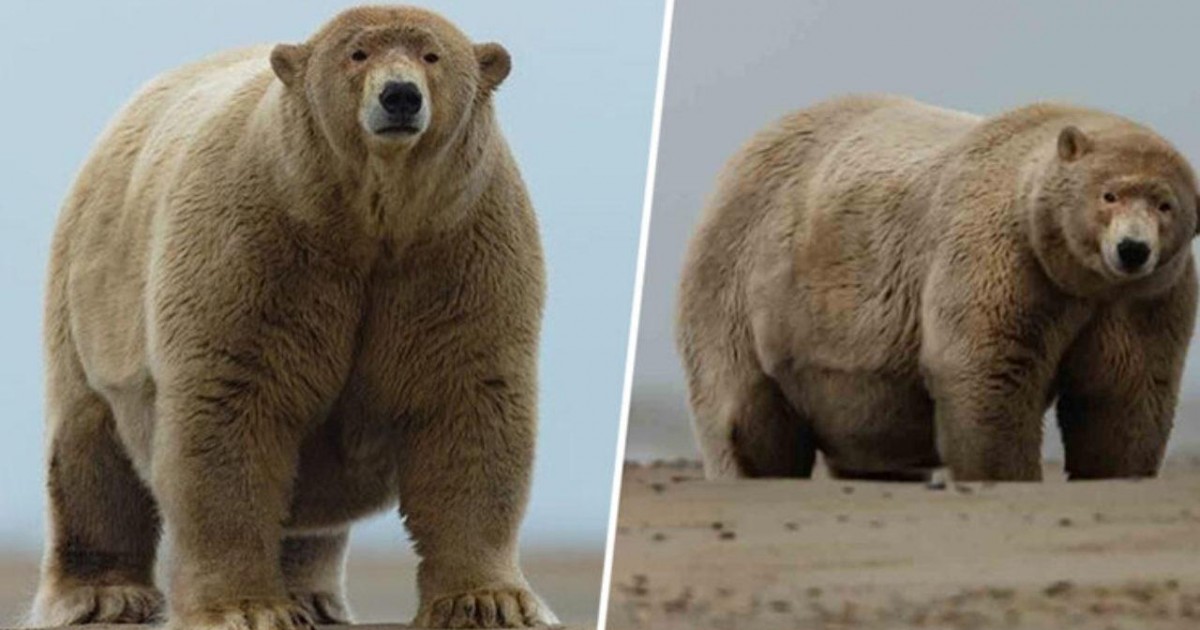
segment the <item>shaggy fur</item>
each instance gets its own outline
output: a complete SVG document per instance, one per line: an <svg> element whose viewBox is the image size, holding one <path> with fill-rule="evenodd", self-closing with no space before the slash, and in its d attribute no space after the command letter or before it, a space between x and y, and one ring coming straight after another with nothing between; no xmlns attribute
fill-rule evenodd
<svg viewBox="0 0 1200 630"><path fill-rule="evenodd" d="M1197 224L1196 179L1188 163L1166 142L1145 128L1104 112L1041 103L985 119L893 97L852 97L824 103L787 117L754 138L729 164L690 247L682 282L677 341L688 373L695 430L709 476L809 476L819 450L837 476L864 478L910 478L943 464L959 479L1038 480L1043 414L1056 401L1071 479L1155 475L1171 428L1184 358L1195 315L1197 287L1190 246ZM1154 248L1146 273L1128 277L1111 269L1104 256L1131 226L1140 228Z"/></svg>
<svg viewBox="0 0 1200 630"><path fill-rule="evenodd" d="M359 8L337 16L305 43L231 52L165 74L144 87L104 134L65 202L53 245L46 310L50 524L43 574L31 619L34 625L148 621L164 611L151 575L162 523L177 553L170 571L169 624L177 628L291 628L348 621L341 572L350 522L397 503L420 556L418 626L530 625L555 621L517 567L517 533L527 498L535 440L536 359L544 290L544 271L538 229L524 185L494 118L492 94L509 73L509 56L499 44L474 45L456 27L435 14L412 8ZM382 84L396 76L420 85L429 119L420 133L388 138L363 126Z"/></svg>

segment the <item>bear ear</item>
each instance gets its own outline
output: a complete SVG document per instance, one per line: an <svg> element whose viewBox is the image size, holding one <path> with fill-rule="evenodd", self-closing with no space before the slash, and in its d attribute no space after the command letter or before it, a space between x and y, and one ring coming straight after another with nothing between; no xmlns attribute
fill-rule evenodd
<svg viewBox="0 0 1200 630"><path fill-rule="evenodd" d="M309 49L306 45L278 44L272 51L270 57L271 65L277 77L290 88L303 73L310 53Z"/></svg>
<svg viewBox="0 0 1200 630"><path fill-rule="evenodd" d="M497 43L476 44L474 48L482 79L482 86L484 93L489 93L496 89L505 79L511 71L511 58L507 50L501 45Z"/></svg>
<svg viewBox="0 0 1200 630"><path fill-rule="evenodd" d="M1069 125L1062 129L1058 137L1057 146L1058 154L1061 159L1068 162L1074 161L1089 152L1093 148L1092 140L1086 136L1079 128Z"/></svg>

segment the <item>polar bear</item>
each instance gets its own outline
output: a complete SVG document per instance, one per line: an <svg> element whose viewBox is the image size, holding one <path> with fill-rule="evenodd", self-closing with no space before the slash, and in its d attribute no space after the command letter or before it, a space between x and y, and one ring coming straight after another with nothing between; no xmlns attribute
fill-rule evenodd
<svg viewBox="0 0 1200 630"><path fill-rule="evenodd" d="M1190 244L1197 227L1197 184L1192 168L1172 146L1148 129L1111 114L1067 105L1035 104L985 119L892 96L855 96L829 101L786 117L751 140L729 163L689 248L681 287L676 338L688 375L694 426L708 476L809 476L818 450L836 475L852 478L907 478L944 464L958 480L1039 480L1043 414L1056 403L1070 479L1147 476L1157 473L1171 427L1185 355L1195 316L1197 284Z"/></svg>
<svg viewBox="0 0 1200 630"><path fill-rule="evenodd" d="M450 22L431 12L407 7L365 7L342 12L304 43L231 52L164 74L145 87L112 123L85 164L63 208L52 247L47 298L49 540L31 623L146 622L169 610L169 625L178 628L294 628L349 621L341 581L350 522L397 503L420 556L418 625L522 626L556 622L553 613L532 591L517 563L517 531L527 502L536 430L536 360L544 291L544 266L536 221L524 184L495 119L493 96L510 71L510 56L498 43L474 44ZM161 529L174 542L168 599L159 594L151 576Z"/></svg>

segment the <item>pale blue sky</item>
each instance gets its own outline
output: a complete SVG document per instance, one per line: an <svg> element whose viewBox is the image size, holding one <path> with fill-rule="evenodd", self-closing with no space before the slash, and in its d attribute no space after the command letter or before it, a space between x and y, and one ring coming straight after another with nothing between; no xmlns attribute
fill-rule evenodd
<svg viewBox="0 0 1200 630"><path fill-rule="evenodd" d="M522 169L539 214L549 270L549 294L542 349L541 431L532 502L523 537L525 546L584 545L597 551L603 548L612 478L661 29L662 3L654 0L610 0L584 3L553 0L429 0L422 5L445 14L475 39L500 41L512 53L515 68L497 97L500 120ZM162 71L222 49L252 44L302 40L333 14L352 3L327 1L79 2L9 1L0 6L0 160L0 404L4 410L0 445L0 548L36 549L40 545L43 521L41 299L47 250L57 209L72 177L107 120L140 84ZM391 515L356 530L357 545L403 540L403 531Z"/></svg>

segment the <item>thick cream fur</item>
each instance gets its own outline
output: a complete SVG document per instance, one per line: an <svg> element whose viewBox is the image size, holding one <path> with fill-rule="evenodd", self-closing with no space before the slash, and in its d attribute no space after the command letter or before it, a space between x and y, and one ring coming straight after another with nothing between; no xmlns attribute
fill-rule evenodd
<svg viewBox="0 0 1200 630"><path fill-rule="evenodd" d="M419 555L420 625L528 625L556 620L527 584L517 563L517 532L527 500L536 429L536 359L544 290L543 262L536 217L493 113L492 96L511 66L499 44L473 44L449 22L424 10L396 7L352 9L336 17L305 43L227 52L168 73L148 84L117 116L82 169L63 207L53 245L46 305L50 527L42 580L31 621L36 625L151 620L165 610L151 573L161 529L173 539L168 623L177 628L288 628L348 621L341 577L349 524L397 503ZM432 114L420 136L402 144L374 138L358 118L378 68L416 73ZM350 58L355 47L371 53L364 62Z"/></svg>
<svg viewBox="0 0 1200 630"><path fill-rule="evenodd" d="M819 450L837 475L868 478L917 477L929 468L947 464L959 479L1039 479L1043 413L1056 403L1071 478L1155 475L1166 447L1196 308L1196 281L1190 245L1196 230L1196 180L1190 166L1170 145L1145 127L1100 111L1040 103L985 119L896 97L847 97L794 113L758 134L729 162L689 249L679 302L678 343L687 370L696 433L709 476L808 476ZM1115 273L1104 260L1103 244L1134 229L1147 234L1155 247L1152 271L1132 276Z"/></svg>

